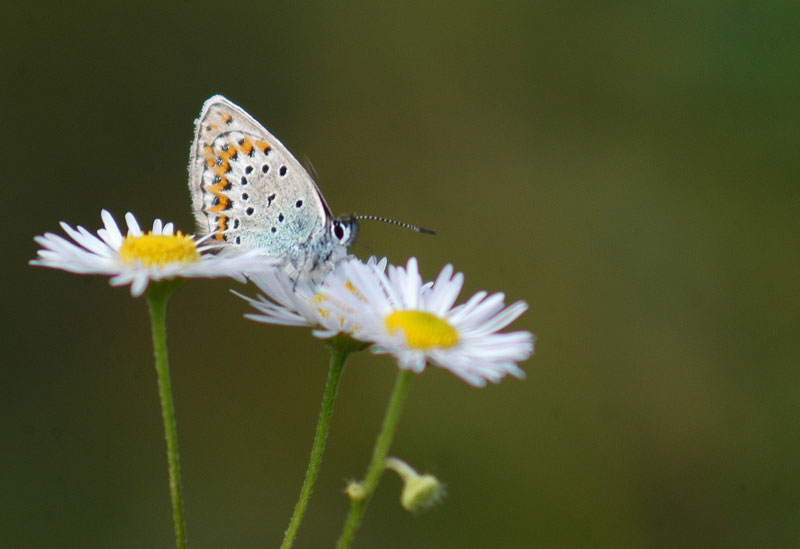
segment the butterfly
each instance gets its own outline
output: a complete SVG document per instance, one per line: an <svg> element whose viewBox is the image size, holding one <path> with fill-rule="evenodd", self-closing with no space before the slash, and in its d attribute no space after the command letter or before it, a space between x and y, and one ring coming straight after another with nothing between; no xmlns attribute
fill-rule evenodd
<svg viewBox="0 0 800 549"><path fill-rule="evenodd" d="M258 249L269 255L281 258L285 273L295 279L314 279L323 275L344 257L359 231L356 216L333 217L324 198L310 175L281 142L243 109L221 95L215 95L205 102L199 117L195 122L195 133L190 152L189 183L195 217L200 235L207 235L225 247L237 247L243 250Z"/></svg>

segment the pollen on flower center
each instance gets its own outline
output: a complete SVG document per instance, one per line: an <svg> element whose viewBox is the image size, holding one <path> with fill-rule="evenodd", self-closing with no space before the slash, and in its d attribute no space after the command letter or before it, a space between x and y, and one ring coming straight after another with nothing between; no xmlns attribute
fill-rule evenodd
<svg viewBox="0 0 800 549"><path fill-rule="evenodd" d="M385 318L385 323L389 332L393 333L400 329L404 332L409 346L415 349L429 349L435 347L448 348L457 344L459 340L459 333L447 321L431 313L423 311L404 310L393 312Z"/></svg>
<svg viewBox="0 0 800 549"><path fill-rule="evenodd" d="M139 236L128 235L124 240L119 250L119 254L125 263L131 264L137 261L147 267L156 266L162 267L170 263L191 263L200 259L195 242L190 236L178 232L173 235L154 235L150 233Z"/></svg>
<svg viewBox="0 0 800 549"><path fill-rule="evenodd" d="M320 304L326 301L326 297L318 292L312 297L311 301L313 305L317 305L316 309L319 313L322 318L327 319L330 313L327 309L318 304Z"/></svg>

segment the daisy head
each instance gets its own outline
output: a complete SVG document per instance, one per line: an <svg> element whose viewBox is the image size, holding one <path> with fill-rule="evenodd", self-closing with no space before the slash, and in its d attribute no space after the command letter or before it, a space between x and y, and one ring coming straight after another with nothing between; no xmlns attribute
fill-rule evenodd
<svg viewBox="0 0 800 549"><path fill-rule="evenodd" d="M246 279L243 273L267 269L276 263L275 259L256 252L235 255L224 252L217 254L210 253L215 246L202 243L207 239L199 240L175 230L172 223L163 224L160 219L155 219L151 231L143 232L134 216L130 212L125 215L128 231L124 237L109 211L103 210L100 215L105 225L94 234L79 225L76 230L64 222L59 224L72 241L49 232L33 238L41 248L30 264L63 270L79 274L94 274L111 276L110 284L114 286L130 285L132 296L137 297L143 294L150 281L154 281L178 278L205 278L230 277L242 282Z"/></svg>
<svg viewBox="0 0 800 549"><path fill-rule="evenodd" d="M528 309L526 303L519 301L506 308L503 293L478 292L463 304L453 306L463 286L463 274L454 272L450 264L444 267L434 283L422 283L416 259L411 257L405 268L392 266L385 270L377 267L376 262L343 261L318 290L332 314L347 318L353 338L371 343L373 352L393 354L401 368L421 372L428 362L447 369L474 386L484 386L487 381L497 382L508 374L523 379L524 373L516 363L527 359L533 353L534 335L525 331L498 333Z"/></svg>

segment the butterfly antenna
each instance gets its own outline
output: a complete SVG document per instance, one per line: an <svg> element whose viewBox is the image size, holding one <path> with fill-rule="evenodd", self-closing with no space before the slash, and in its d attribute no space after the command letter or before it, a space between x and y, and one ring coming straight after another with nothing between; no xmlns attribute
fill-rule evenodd
<svg viewBox="0 0 800 549"><path fill-rule="evenodd" d="M430 229L407 223L383 217L371 215L353 215L352 218L358 220L380 221L425 234L431 234L435 236L436 232Z"/></svg>

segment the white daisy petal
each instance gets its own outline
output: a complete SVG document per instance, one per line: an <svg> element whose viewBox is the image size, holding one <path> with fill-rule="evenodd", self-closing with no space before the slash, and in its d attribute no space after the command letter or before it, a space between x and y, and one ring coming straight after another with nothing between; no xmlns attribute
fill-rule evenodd
<svg viewBox="0 0 800 549"><path fill-rule="evenodd" d="M290 277L278 268L247 273L250 279L263 294L252 298L233 292L238 296L244 299L257 310L259 314L245 314L246 318L259 322L280 325L315 327L314 335L321 338L331 337L349 328L349 324L341 317L329 315L329 304L317 296L318 284L312 280L298 281Z"/></svg>
<svg viewBox="0 0 800 549"><path fill-rule="evenodd" d="M131 284L136 278L135 273L125 273L110 277L109 281L110 285L115 286L123 286Z"/></svg>
<svg viewBox="0 0 800 549"><path fill-rule="evenodd" d="M470 329L476 326L479 326L492 316L503 309L504 293L495 293L487 297L474 306L474 307L468 316L465 316L460 320L466 329Z"/></svg>
<svg viewBox="0 0 800 549"><path fill-rule="evenodd" d="M429 292L429 307L431 311L441 316L451 309L463 286L464 277L462 273L458 273L451 278L453 269L451 265L446 265Z"/></svg>
<svg viewBox="0 0 800 549"><path fill-rule="evenodd" d="M139 225L137 220L131 212L127 212L125 216L126 223L128 228L128 233L134 236L141 236L142 232Z"/></svg>
<svg viewBox="0 0 800 549"><path fill-rule="evenodd" d="M275 265L277 261L258 252L249 252L242 254L211 254L205 249L197 247L197 241L192 237L174 231L174 225L157 219L153 224L153 230L147 234L143 234L135 217L129 213L125 216L129 231L127 236L123 237L113 216L104 209L100 215L105 226L93 234L81 226L75 229L63 222L59 225L73 242L51 233L35 237L35 242L41 247L30 264L63 270L79 274L111 275L110 284L114 286L131 285L131 294L135 297L142 295L151 280L161 280L174 278L204 278L229 277L244 282L244 274L252 270L263 269L267 265Z"/></svg>
<svg viewBox="0 0 800 549"><path fill-rule="evenodd" d="M340 332L336 331L322 329L313 329L311 334L320 339L327 339L331 338L335 336Z"/></svg>
<svg viewBox="0 0 800 549"><path fill-rule="evenodd" d="M252 320L260 322L294 326L309 326L308 321L300 314L286 307L283 307L269 301L260 294L257 299L250 298L234 291L233 293L239 297L247 301L263 314L246 314L245 317Z"/></svg>
<svg viewBox="0 0 800 549"><path fill-rule="evenodd" d="M468 317L472 312L482 301L488 294L486 291L480 291L470 297L470 298L467 302L452 309L449 316L452 322L458 322L462 319Z"/></svg>
<svg viewBox="0 0 800 549"><path fill-rule="evenodd" d="M470 329L471 333L478 334L490 333L495 332L504 328L519 317L523 313L528 309L527 304L523 302L516 302L505 309L500 311L487 318L482 324L471 326Z"/></svg>
<svg viewBox="0 0 800 549"><path fill-rule="evenodd" d="M134 297L140 297L144 292L147 286L148 282L148 278L141 273L135 276L131 286L131 295Z"/></svg>
<svg viewBox="0 0 800 549"><path fill-rule="evenodd" d="M123 236L118 226L111 213L106 210L101 210L101 218L104 224L104 231L109 237L103 239L111 246L117 248L122 245Z"/></svg>
<svg viewBox="0 0 800 549"><path fill-rule="evenodd" d="M107 245L101 240L79 225L75 230L69 225L62 222L61 226L65 233L71 238L80 246L85 248L97 254L105 252L107 249Z"/></svg>
<svg viewBox="0 0 800 549"><path fill-rule="evenodd" d="M65 262L68 270L80 273L93 272L103 267L103 259L92 255L81 254L83 249L52 233L47 233L43 236L35 237L35 241L42 247L38 255L38 259L31 262L32 264L49 267L61 268L60 264Z"/></svg>

